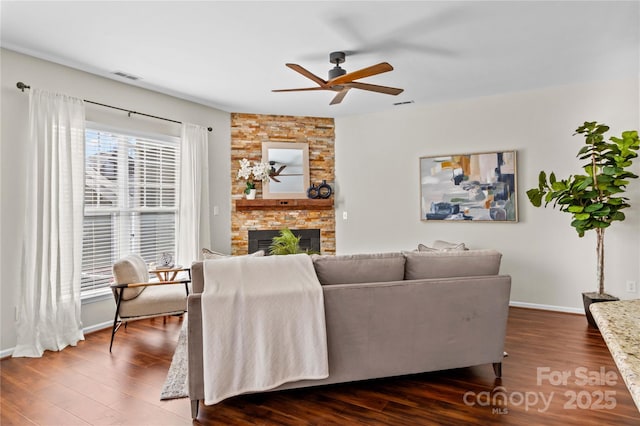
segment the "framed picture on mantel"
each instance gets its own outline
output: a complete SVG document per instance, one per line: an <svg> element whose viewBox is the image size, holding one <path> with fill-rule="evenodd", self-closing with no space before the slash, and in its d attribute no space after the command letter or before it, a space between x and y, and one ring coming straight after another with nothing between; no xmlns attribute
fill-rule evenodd
<svg viewBox="0 0 640 426"><path fill-rule="evenodd" d="M493 152L436 156L420 158L420 186L421 220L430 221L453 221L518 222L517 204L516 151Z"/></svg>
<svg viewBox="0 0 640 426"><path fill-rule="evenodd" d="M262 142L262 161L268 163L270 167L269 180L263 184L263 198L268 199L286 199L307 198L307 189L309 185L309 164L308 143L281 142Z"/></svg>

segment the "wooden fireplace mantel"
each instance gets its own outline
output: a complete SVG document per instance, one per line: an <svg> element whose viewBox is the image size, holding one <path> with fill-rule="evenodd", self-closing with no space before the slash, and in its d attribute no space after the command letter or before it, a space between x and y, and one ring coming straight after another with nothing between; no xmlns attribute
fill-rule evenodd
<svg viewBox="0 0 640 426"><path fill-rule="evenodd" d="M333 198L327 199L253 199L255 200L239 199L235 200L236 207L236 211L261 210L328 210L333 209Z"/></svg>

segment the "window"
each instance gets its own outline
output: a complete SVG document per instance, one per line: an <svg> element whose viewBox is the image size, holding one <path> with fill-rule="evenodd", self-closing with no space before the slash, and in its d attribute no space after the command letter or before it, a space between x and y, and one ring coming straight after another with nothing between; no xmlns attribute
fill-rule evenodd
<svg viewBox="0 0 640 426"><path fill-rule="evenodd" d="M85 141L85 168L84 217L81 292L84 298L104 293L112 280L112 264L119 258L131 253L140 254L147 263L155 262L160 253L166 251L175 253L176 241L177 197L177 169L179 162L179 150L178 141L171 138L152 138L135 136L87 127Z"/></svg>

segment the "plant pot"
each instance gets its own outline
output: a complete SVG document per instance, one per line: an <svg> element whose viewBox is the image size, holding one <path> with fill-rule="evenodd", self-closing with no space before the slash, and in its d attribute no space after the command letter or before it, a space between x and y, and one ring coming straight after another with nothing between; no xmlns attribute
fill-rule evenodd
<svg viewBox="0 0 640 426"><path fill-rule="evenodd" d="M619 298L606 294L602 294L595 292L590 292L586 293L582 293L584 308L587 319L589 325L597 329L598 328L589 308L589 306L593 303L616 301L620 300Z"/></svg>
<svg viewBox="0 0 640 426"><path fill-rule="evenodd" d="M250 188L249 193L245 193L245 195L246 199L251 200L255 199L256 195L256 189L251 189Z"/></svg>

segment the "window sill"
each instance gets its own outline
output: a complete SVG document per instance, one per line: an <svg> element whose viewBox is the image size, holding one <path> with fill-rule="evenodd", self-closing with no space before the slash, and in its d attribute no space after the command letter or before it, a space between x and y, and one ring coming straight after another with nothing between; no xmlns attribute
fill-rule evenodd
<svg viewBox="0 0 640 426"><path fill-rule="evenodd" d="M84 292L81 296L81 301L82 305L100 302L109 299L113 299L113 294L110 288L101 289L92 291Z"/></svg>

